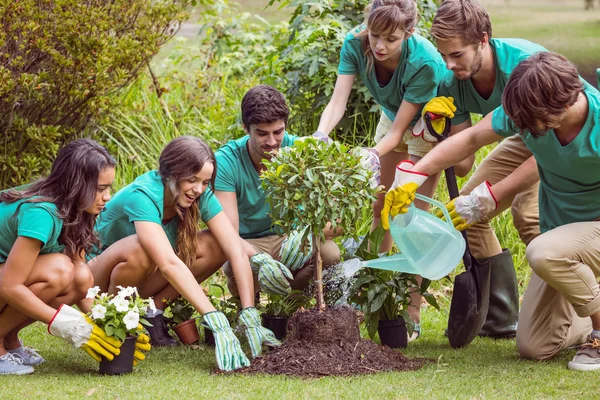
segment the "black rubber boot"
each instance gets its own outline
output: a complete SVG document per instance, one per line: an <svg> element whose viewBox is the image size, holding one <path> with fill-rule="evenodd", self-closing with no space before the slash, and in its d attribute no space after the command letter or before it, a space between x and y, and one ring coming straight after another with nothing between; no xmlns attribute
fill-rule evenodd
<svg viewBox="0 0 600 400"><path fill-rule="evenodd" d="M152 346L161 347L170 347L177 346L178 344L177 340L170 336L166 322L163 315L161 314L151 318L145 318L153 326L146 326L147 331L149 332L150 340Z"/></svg>
<svg viewBox="0 0 600 400"><path fill-rule="evenodd" d="M505 338L512 338L516 336L519 312L519 299L516 275L512 258L509 249L504 249L502 253L490 258L491 262L491 271L490 290L489 307L487 317L479 335L498 339Z"/></svg>

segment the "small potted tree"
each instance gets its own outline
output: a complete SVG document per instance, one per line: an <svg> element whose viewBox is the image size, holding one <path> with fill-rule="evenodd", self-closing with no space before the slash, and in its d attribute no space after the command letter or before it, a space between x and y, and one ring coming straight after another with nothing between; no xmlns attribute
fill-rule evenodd
<svg viewBox="0 0 600 400"><path fill-rule="evenodd" d="M312 304L312 300L301 291L295 290L286 296L271 294L267 294L267 303L261 307L262 315L262 325L273 332L276 338L280 340L285 338L287 331L287 323L290 316L302 307L306 308Z"/></svg>
<svg viewBox="0 0 600 400"><path fill-rule="evenodd" d="M173 330L179 339L184 344L192 344L200 340L196 323L196 318L193 317L195 310L193 306L185 299L181 296L180 296L173 300L167 299L162 299L167 305L164 311L164 315L168 322L169 327Z"/></svg>
<svg viewBox="0 0 600 400"><path fill-rule="evenodd" d="M112 336L123 343L120 349L120 354L111 361L104 359L100 362L99 369L101 374L118 375L132 372L134 363L134 355L137 336L140 332L140 324L148 325L147 321L143 318L146 314L148 307L154 307L153 299L141 299L135 287L125 287L117 286L120 290L116 296L100 292L100 288L96 286L88 290L87 297L94 299L92 304L91 311L88 315L108 336Z"/></svg>
<svg viewBox="0 0 600 400"><path fill-rule="evenodd" d="M308 138L297 142L292 146L281 149L276 156L270 160L263 160L266 168L261 175L261 184L271 208L271 214L275 224L280 226L287 235L299 227L306 227L302 239L304 250L311 239L315 253L314 262L317 309L322 311L325 307L322 278L322 260L320 254L321 242L325 241L324 230L329 222L334 229L340 229L348 235L356 236L354 225L361 210L370 207L379 188L371 185L372 172L363 166L359 148L351 151L348 147L338 142L334 142L330 145L313 138Z"/></svg>

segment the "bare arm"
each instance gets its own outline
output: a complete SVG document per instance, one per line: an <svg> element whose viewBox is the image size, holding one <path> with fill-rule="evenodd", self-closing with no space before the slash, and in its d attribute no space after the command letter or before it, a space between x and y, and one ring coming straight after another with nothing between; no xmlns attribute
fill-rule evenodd
<svg viewBox="0 0 600 400"><path fill-rule="evenodd" d="M539 180L539 174L534 156L532 156L522 164L509 175L499 182L491 187L491 190L498 202L505 198L513 197L517 194L529 188Z"/></svg>
<svg viewBox="0 0 600 400"><path fill-rule="evenodd" d="M460 162L473 154L482 147L502 139L502 137L494 132L492 128L492 113L489 113L485 118L475 125L465 130L460 134L449 138L432 149L428 154L415 164L415 166L411 169L428 175L432 175Z"/></svg>
<svg viewBox="0 0 600 400"><path fill-rule="evenodd" d="M222 207L225 214L228 218L236 232L239 232L239 217L237 200L237 196L235 192L231 192L221 191L216 190L214 193Z"/></svg>
<svg viewBox="0 0 600 400"><path fill-rule="evenodd" d="M399 108L391 128L389 132L384 137L375 147L381 157L387 154L397 147L400 144L404 134L412 121L419 111L422 105L420 104L414 104L403 100Z"/></svg>
<svg viewBox="0 0 600 400"><path fill-rule="evenodd" d="M254 306L254 296L253 277L246 251L243 247L242 240L224 212L220 212L206 223L210 231L216 239L230 263L239 289L241 301L243 308ZM235 240L236 236L239 240Z"/></svg>
<svg viewBox="0 0 600 400"><path fill-rule="evenodd" d="M52 319L57 310L46 304L31 291L25 284L33 269L43 243L38 240L27 237L23 237L19 236L11 249L7 259L4 265L0 270L0 297L11 306L30 317L34 319L48 324Z"/></svg>
<svg viewBox="0 0 600 400"><path fill-rule="evenodd" d="M203 315L211 311L215 311L214 306L210 302L197 282L189 268L185 265L183 261L177 257L162 227L157 223L145 221L134 221L136 232L141 245L150 256L169 283Z"/></svg>
<svg viewBox="0 0 600 400"><path fill-rule="evenodd" d="M473 166L475 159L475 155L473 154L455 165L454 166L455 174L460 177L466 176L471 170ZM451 136L471 127L472 125L470 117L464 122L460 124L453 126L450 131L449 136Z"/></svg>
<svg viewBox="0 0 600 400"><path fill-rule="evenodd" d="M332 96L321 117L318 127L318 131L320 131L327 135L332 131L339 122L345 113L346 107L355 77L355 75L338 75Z"/></svg>

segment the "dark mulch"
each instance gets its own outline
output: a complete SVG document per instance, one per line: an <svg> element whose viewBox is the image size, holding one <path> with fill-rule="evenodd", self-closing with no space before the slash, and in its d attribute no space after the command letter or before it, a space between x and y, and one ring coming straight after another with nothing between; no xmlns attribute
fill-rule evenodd
<svg viewBox="0 0 600 400"><path fill-rule="evenodd" d="M270 350L267 354L252 361L252 366L235 372L251 374L280 374L300 377L347 376L366 374L388 371L409 371L419 369L428 359L409 359L397 351L360 338L357 317L351 307L336 307L320 312L314 309L296 313L288 322L288 338L282 346Z"/></svg>

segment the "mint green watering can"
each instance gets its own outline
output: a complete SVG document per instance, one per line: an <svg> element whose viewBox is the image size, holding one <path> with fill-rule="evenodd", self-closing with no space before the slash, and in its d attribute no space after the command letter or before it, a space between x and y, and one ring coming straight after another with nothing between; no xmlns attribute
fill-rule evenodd
<svg viewBox="0 0 600 400"><path fill-rule="evenodd" d="M416 194L417 198L438 207L443 211L446 221L440 219L426 211L416 208L413 203L409 208L407 213L398 215L391 221L390 230L393 239L402 254L366 261L353 260L355 270L365 267L395 271L420 275L431 280L438 280L449 274L460 262L465 251L466 243L461 233L454 228L449 215L444 205L430 198Z"/></svg>

